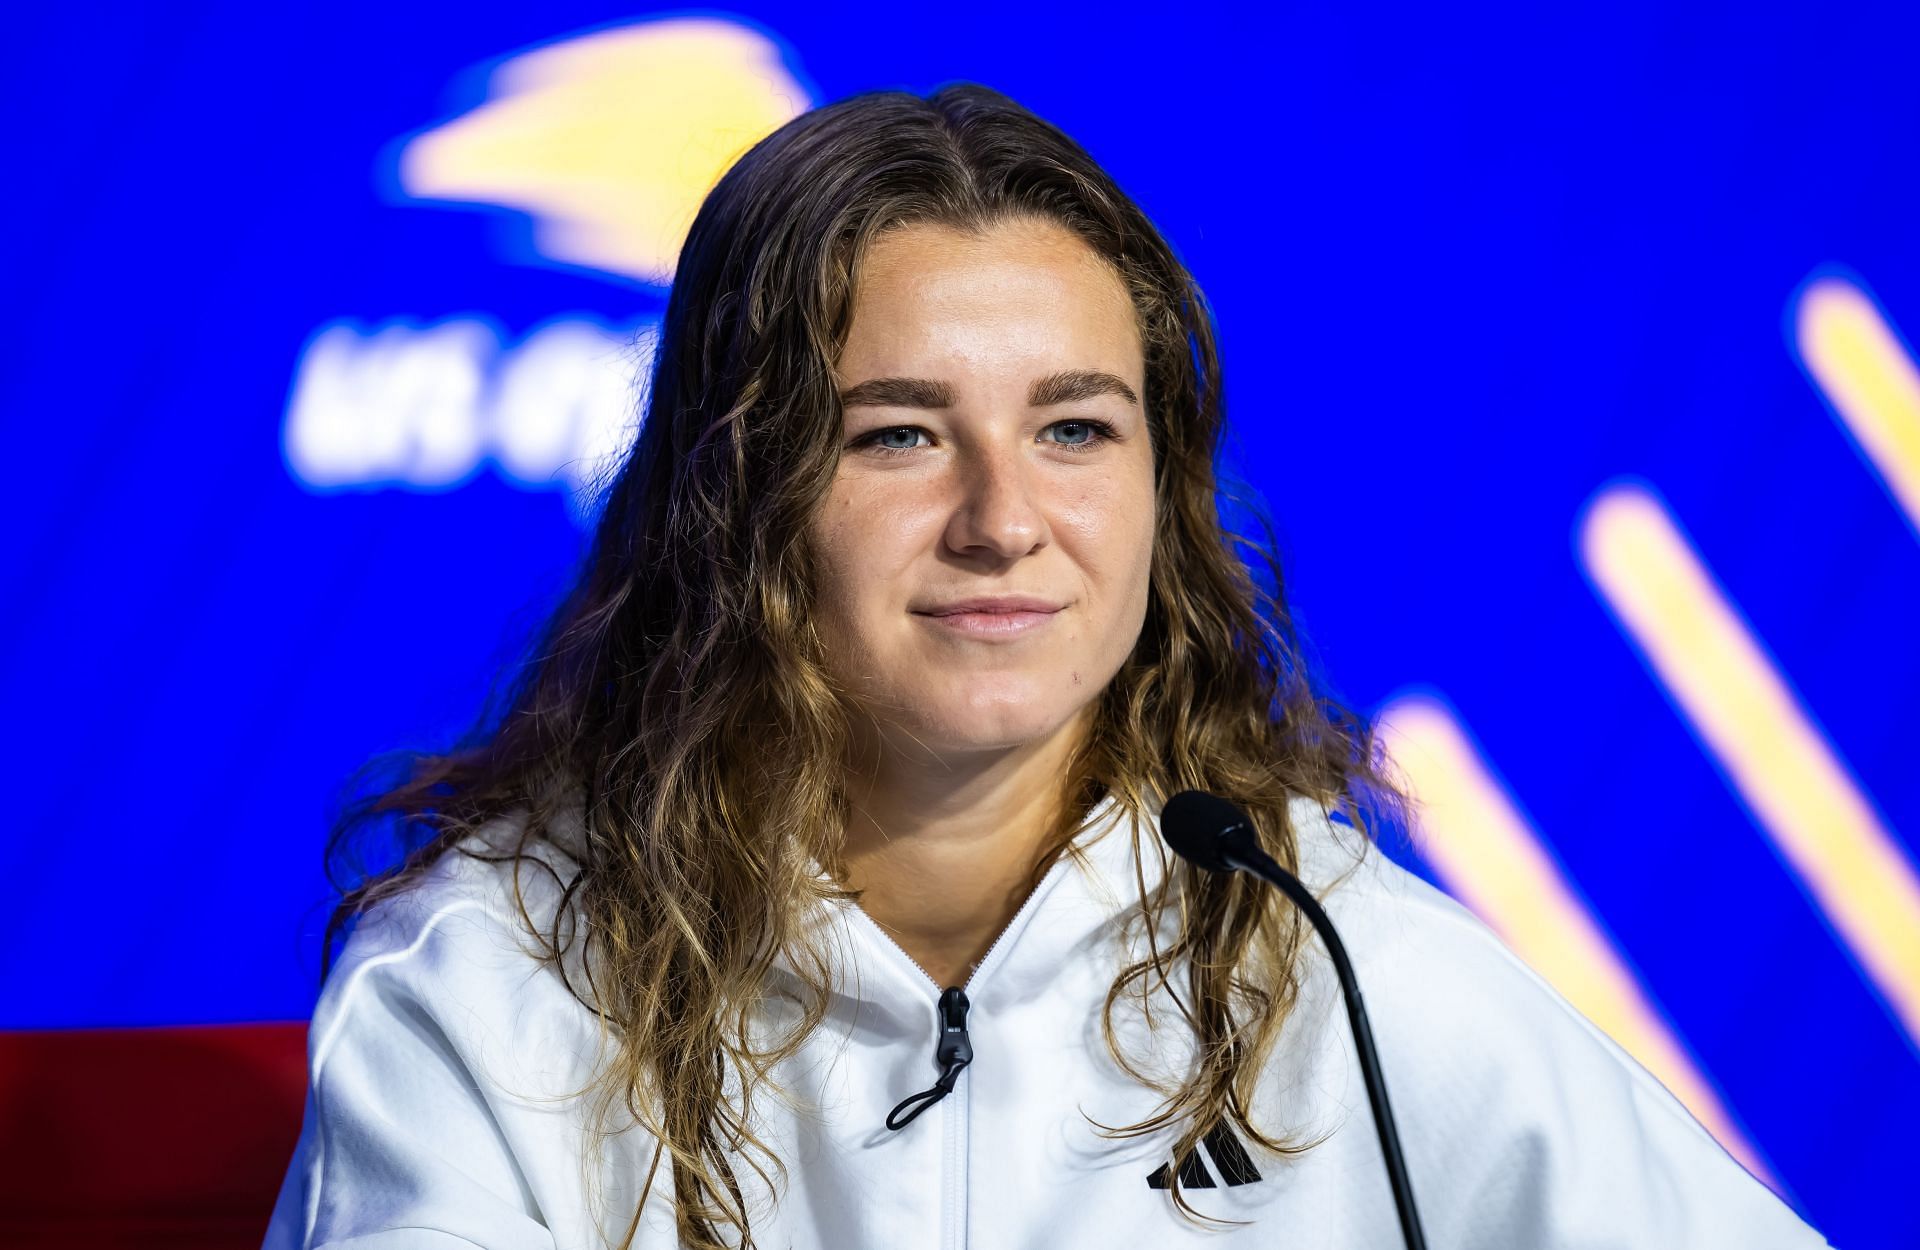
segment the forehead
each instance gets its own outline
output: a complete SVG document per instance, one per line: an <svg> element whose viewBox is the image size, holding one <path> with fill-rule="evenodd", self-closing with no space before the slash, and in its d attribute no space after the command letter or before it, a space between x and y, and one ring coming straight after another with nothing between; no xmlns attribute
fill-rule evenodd
<svg viewBox="0 0 1920 1250"><path fill-rule="evenodd" d="M1125 285L1115 269L1069 229L1047 219L1020 218L974 233L943 225L920 223L888 230L872 242L856 270L851 326L839 360L843 382L929 360L953 365L1106 369L1138 383L1143 369L1137 317Z"/></svg>

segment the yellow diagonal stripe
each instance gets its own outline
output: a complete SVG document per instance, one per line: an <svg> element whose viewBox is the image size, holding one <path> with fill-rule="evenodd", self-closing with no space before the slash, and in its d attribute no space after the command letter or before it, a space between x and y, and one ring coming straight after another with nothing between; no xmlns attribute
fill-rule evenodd
<svg viewBox="0 0 1920 1250"><path fill-rule="evenodd" d="M1714 756L1786 864L1798 878L1912 1041L1920 1044L1920 878L1868 800L1659 500L1641 486L1621 485L1604 490L1588 508L1580 533L1581 552L1590 576L1697 735Z"/></svg>
<svg viewBox="0 0 1920 1250"><path fill-rule="evenodd" d="M1920 371L1868 294L1844 279L1828 276L1803 286L1796 311L1796 332L1800 354L1809 371L1912 524L1920 534Z"/></svg>
<svg viewBox="0 0 1920 1250"><path fill-rule="evenodd" d="M1389 702L1376 719L1391 756L1415 796L1420 816L1420 852L1450 893L1494 929L1514 952L1662 1083L1747 1170L1778 1191L1780 1187L1599 924L1503 788L1449 708L1433 697L1409 696Z"/></svg>

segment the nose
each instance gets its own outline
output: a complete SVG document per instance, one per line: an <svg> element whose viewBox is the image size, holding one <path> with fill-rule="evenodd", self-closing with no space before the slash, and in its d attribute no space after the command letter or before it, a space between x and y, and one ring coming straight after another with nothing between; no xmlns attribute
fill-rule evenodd
<svg viewBox="0 0 1920 1250"><path fill-rule="evenodd" d="M1049 535L1033 467L1018 447L976 447L964 460L960 498L949 521L945 538L950 548L961 554L989 554L1006 560L1020 557L1045 544Z"/></svg>

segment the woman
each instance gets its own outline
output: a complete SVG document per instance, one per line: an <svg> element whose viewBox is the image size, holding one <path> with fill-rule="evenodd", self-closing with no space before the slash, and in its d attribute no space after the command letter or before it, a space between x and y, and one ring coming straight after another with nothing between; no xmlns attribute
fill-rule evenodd
<svg viewBox="0 0 1920 1250"><path fill-rule="evenodd" d="M1332 970L1296 909L1255 881L1172 865L1155 832L1161 803L1187 787L1225 795L1249 813L1265 848L1326 901L1365 987L1427 1237L1433 1246L1817 1246L1825 1243L1715 1145L1670 1096L1453 903L1370 848L1364 829L1406 814L1365 723L1315 692L1284 608L1271 544L1251 544L1274 588L1251 576L1219 520L1213 467L1225 416L1215 340L1202 294L1147 218L1071 140L997 93L965 85L857 96L798 117L743 156L706 198L682 250L639 441L608 493L583 573L514 687L506 713L462 750L412 761L404 780L347 811L333 852L376 817L398 818L413 849L399 869L357 884L333 917L353 926L313 1018L307 1121L268 1235L268 1247L873 1246L1390 1245L1400 1234Z"/></svg>

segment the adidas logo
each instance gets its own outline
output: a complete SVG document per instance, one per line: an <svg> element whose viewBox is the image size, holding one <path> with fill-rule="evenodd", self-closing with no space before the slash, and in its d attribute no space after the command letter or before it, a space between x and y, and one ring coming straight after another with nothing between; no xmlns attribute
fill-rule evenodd
<svg viewBox="0 0 1920 1250"><path fill-rule="evenodd" d="M1257 1182L1262 1179L1244 1147L1222 1122L1206 1135L1202 1144L1225 1185L1236 1186ZM1182 1189L1218 1188L1212 1171L1196 1152L1189 1151L1178 1163L1178 1180ZM1173 1173L1171 1164L1163 1164L1146 1179L1152 1189L1169 1189Z"/></svg>

